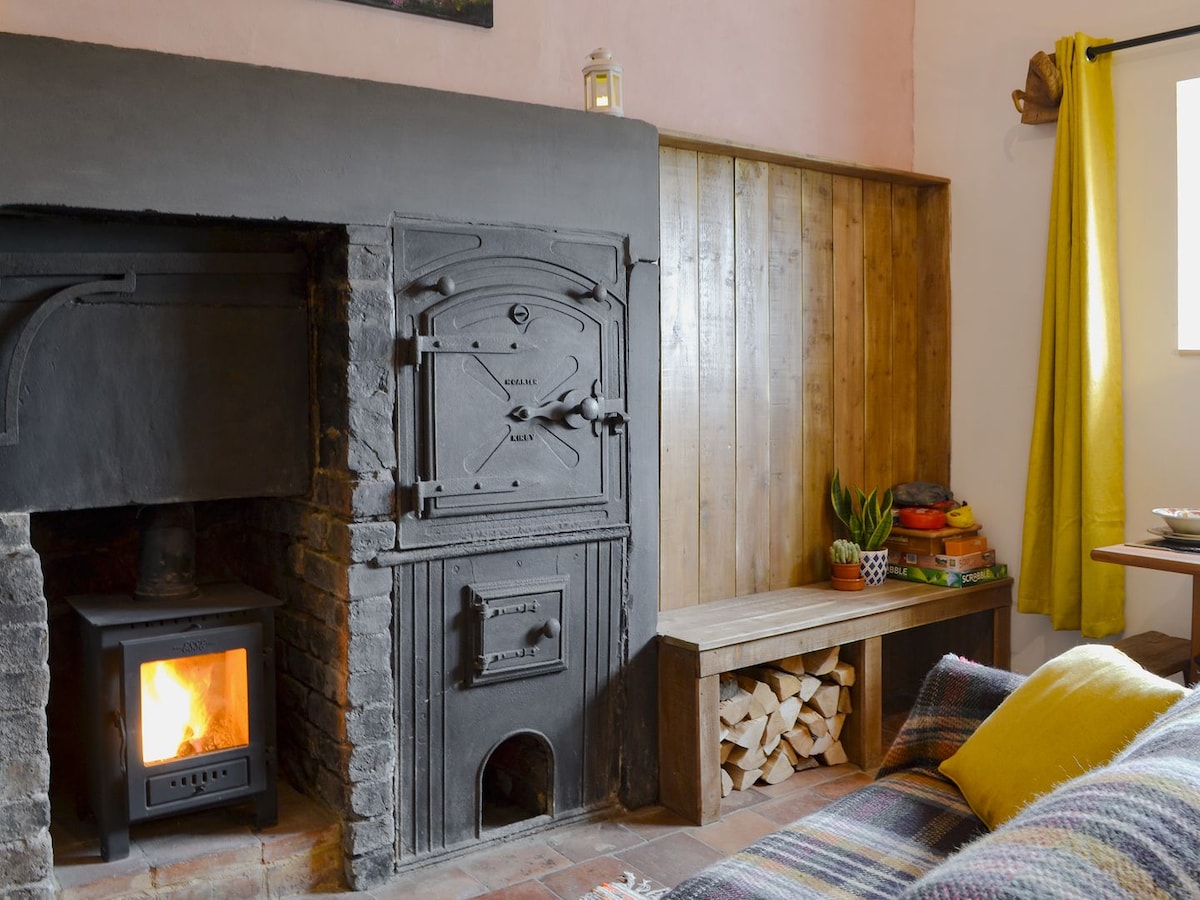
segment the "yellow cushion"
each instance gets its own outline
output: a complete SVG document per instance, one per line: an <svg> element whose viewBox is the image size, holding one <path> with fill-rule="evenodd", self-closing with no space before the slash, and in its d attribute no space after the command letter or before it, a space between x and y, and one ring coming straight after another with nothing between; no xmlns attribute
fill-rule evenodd
<svg viewBox="0 0 1200 900"><path fill-rule="evenodd" d="M1128 657L1109 645L1094 644L1077 646L1042 665L993 712L951 757L938 766L941 772L954 781L977 816L993 830L1033 800L1063 782L1107 762L1140 731L1187 692L1183 686L1150 673Z"/></svg>

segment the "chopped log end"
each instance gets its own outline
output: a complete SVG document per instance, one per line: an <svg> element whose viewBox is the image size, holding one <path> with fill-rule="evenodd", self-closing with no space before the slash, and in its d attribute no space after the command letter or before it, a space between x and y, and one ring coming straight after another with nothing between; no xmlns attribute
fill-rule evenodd
<svg viewBox="0 0 1200 900"><path fill-rule="evenodd" d="M751 694L749 714L752 718L769 714L778 709L779 700L769 685L749 675L739 673L737 676L739 685L741 689Z"/></svg>
<svg viewBox="0 0 1200 900"><path fill-rule="evenodd" d="M843 764L848 761L848 757L840 741L834 741L823 753L819 754L820 760L824 765L833 766Z"/></svg>
<svg viewBox="0 0 1200 900"><path fill-rule="evenodd" d="M801 759L800 755L795 751L790 742L782 737L778 748L786 755L791 765L795 768L799 763Z"/></svg>
<svg viewBox="0 0 1200 900"><path fill-rule="evenodd" d="M848 687L854 685L856 678L856 670L850 663L843 661L839 661L830 673L831 679L839 685Z"/></svg>
<svg viewBox="0 0 1200 900"><path fill-rule="evenodd" d="M795 675L779 669L770 667L755 669L755 676L770 687L779 701L783 701L799 692L801 685L801 679Z"/></svg>
<svg viewBox="0 0 1200 900"><path fill-rule="evenodd" d="M827 733L828 727L825 716L813 708L806 707L801 710L797 721L805 726L814 738L822 736Z"/></svg>
<svg viewBox="0 0 1200 900"><path fill-rule="evenodd" d="M766 742L784 733L788 728L785 718L778 709L768 716L767 724L764 730L763 741Z"/></svg>
<svg viewBox="0 0 1200 900"><path fill-rule="evenodd" d="M813 651L802 655L805 672L817 676L826 674L832 671L838 663L840 647L834 647Z"/></svg>
<svg viewBox="0 0 1200 900"><path fill-rule="evenodd" d="M744 790L752 786L762 776L762 769L743 770L735 767L726 767L722 770L728 774L732 781L733 789L740 791Z"/></svg>
<svg viewBox="0 0 1200 900"><path fill-rule="evenodd" d="M784 734L784 738L790 745L799 757L807 757L811 756L812 747L814 742L814 738L808 728L803 725L799 725L794 729Z"/></svg>
<svg viewBox="0 0 1200 900"><path fill-rule="evenodd" d="M834 684L822 684L814 694L809 702L812 708L818 712L825 718L829 718L838 712L842 688Z"/></svg>
<svg viewBox="0 0 1200 900"><path fill-rule="evenodd" d="M853 712L850 689L842 687L837 707L838 712L849 714Z"/></svg>
<svg viewBox="0 0 1200 900"><path fill-rule="evenodd" d="M765 740L762 746L763 752L769 756L774 753L782 741L782 734L778 734L768 740Z"/></svg>
<svg viewBox="0 0 1200 900"><path fill-rule="evenodd" d="M806 674L801 680L801 688L799 692L799 696L802 701L806 703L810 700L814 693L820 688L823 683L816 675Z"/></svg>
<svg viewBox="0 0 1200 900"><path fill-rule="evenodd" d="M769 717L765 716L746 719L730 727L729 741L744 749L759 746Z"/></svg>
<svg viewBox="0 0 1200 900"><path fill-rule="evenodd" d="M835 741L840 740L840 735L843 729L846 718L846 713L838 713L827 720L828 731Z"/></svg>
<svg viewBox="0 0 1200 900"><path fill-rule="evenodd" d="M760 769L767 760L767 755L762 746L757 745L751 748L737 747L730 753L727 761L728 765L744 770Z"/></svg>
<svg viewBox="0 0 1200 900"><path fill-rule="evenodd" d="M736 692L730 697L721 700L718 706L720 719L727 725L732 726L749 715L752 699L751 694L738 688L735 683Z"/></svg>
<svg viewBox="0 0 1200 900"><path fill-rule="evenodd" d="M815 739L811 750L810 755L814 757L820 757L828 751L835 742L833 738L827 733Z"/></svg>
<svg viewBox="0 0 1200 900"><path fill-rule="evenodd" d="M793 655L780 660L774 663L777 668L797 676L802 676L805 672L803 659L803 655Z"/></svg>
<svg viewBox="0 0 1200 900"><path fill-rule="evenodd" d="M784 731L791 730L794 726L798 716L802 708L802 704L798 696L793 696L782 702L778 711L779 716L781 717L785 726Z"/></svg>
<svg viewBox="0 0 1200 900"><path fill-rule="evenodd" d="M791 776L796 771L784 752L780 750L770 756L763 767L763 772L760 779L768 784L776 784Z"/></svg>

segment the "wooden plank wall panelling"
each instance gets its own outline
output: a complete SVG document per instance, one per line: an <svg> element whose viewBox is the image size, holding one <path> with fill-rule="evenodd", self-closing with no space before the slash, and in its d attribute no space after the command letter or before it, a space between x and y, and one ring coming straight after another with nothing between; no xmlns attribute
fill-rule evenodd
<svg viewBox="0 0 1200 900"><path fill-rule="evenodd" d="M847 483L868 488L916 479L949 484L949 190L945 180L819 164L684 146L661 147L661 428L660 609L667 609L827 579L827 548L836 531L827 491L835 467Z"/></svg>

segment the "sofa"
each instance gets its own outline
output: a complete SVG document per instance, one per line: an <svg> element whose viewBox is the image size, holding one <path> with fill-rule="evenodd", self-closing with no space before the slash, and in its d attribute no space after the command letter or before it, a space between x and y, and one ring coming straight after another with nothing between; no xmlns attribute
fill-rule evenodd
<svg viewBox="0 0 1200 900"><path fill-rule="evenodd" d="M1193 691L1146 673L1112 647L1085 644L1084 658L1059 664L1057 692L1073 696L1076 681L1089 681L1096 653L1117 655L1116 688L1097 682L1090 697L1055 697L1067 706L1020 707L1017 701L1031 690L1040 670L1026 677L947 655L926 675L911 711L872 783L771 834L687 879L667 894L668 900L777 900L816 897L867 898L1089 898L1200 898L1200 690ZM1122 691L1123 663L1137 670L1160 695L1138 731L1128 722L1109 727L1112 720L1123 718L1127 699L1108 700ZM953 764L965 760L976 779L1007 778L1009 788L1029 792L991 829L983 820L996 812ZM1068 741L1088 743L1081 735L1109 729L1111 748L1091 757L1053 746L1055 732ZM1034 784L1041 775L1024 773L1019 755L1039 765L1059 753L1045 787ZM968 753L990 731L1000 756L989 758ZM965 783L979 812L967 799L958 781Z"/></svg>

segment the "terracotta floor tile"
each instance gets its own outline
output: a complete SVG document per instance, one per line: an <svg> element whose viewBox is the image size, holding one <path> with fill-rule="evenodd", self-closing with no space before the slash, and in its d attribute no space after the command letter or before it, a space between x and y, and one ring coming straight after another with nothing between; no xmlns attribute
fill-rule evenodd
<svg viewBox="0 0 1200 900"><path fill-rule="evenodd" d="M872 782L872 776L856 771L855 772L818 785L813 788L814 792L831 800L840 797Z"/></svg>
<svg viewBox="0 0 1200 900"><path fill-rule="evenodd" d="M377 900L409 900L414 897L423 900L467 900L485 893L488 887L456 865L443 864L398 877L385 886L371 890L369 896ZM337 900L343 899L338 895Z"/></svg>
<svg viewBox="0 0 1200 900"><path fill-rule="evenodd" d="M811 790L792 793L766 802L754 808L755 813L776 823L777 827L788 824L825 806L830 802L829 798L824 797Z"/></svg>
<svg viewBox="0 0 1200 900"><path fill-rule="evenodd" d="M565 827L550 833L545 841L553 849L574 862L580 862L629 848L643 841L642 837L617 822L607 821Z"/></svg>
<svg viewBox="0 0 1200 900"><path fill-rule="evenodd" d="M605 882L615 882L623 884L625 873L632 873L640 882L648 877L628 862L612 856L602 856L543 877L541 882L563 900L578 900L598 885ZM651 886L660 888L665 886L651 880Z"/></svg>
<svg viewBox="0 0 1200 900"><path fill-rule="evenodd" d="M768 796L762 789L771 786L763 785L756 785L745 790L739 791L735 790L721 800L721 814L726 815L735 811L753 806L765 800Z"/></svg>
<svg viewBox="0 0 1200 900"><path fill-rule="evenodd" d="M651 878L665 886L671 887L708 865L722 858L725 855L687 834L677 833L638 846L617 855L619 859L627 861Z"/></svg>
<svg viewBox="0 0 1200 900"><path fill-rule="evenodd" d="M539 882L530 880L509 887L501 888L479 896L478 900L560 900L559 896Z"/></svg>
<svg viewBox="0 0 1200 900"><path fill-rule="evenodd" d="M504 845L485 853L475 854L462 858L459 863L462 869L492 890L537 878L550 872L570 866L572 861L549 846L543 837Z"/></svg>
<svg viewBox="0 0 1200 900"><path fill-rule="evenodd" d="M776 798L812 788L815 784L823 782L834 776L830 774L836 767L814 767L794 774L783 781L773 785L757 784L754 789L768 798Z"/></svg>
<svg viewBox="0 0 1200 900"><path fill-rule="evenodd" d="M684 818L660 806L654 806L637 810L621 820L622 825L643 839L649 841L677 832L693 825Z"/></svg>
<svg viewBox="0 0 1200 900"><path fill-rule="evenodd" d="M755 810L741 810L725 816L720 820L690 832L691 836L726 855L737 852L759 838L777 829L779 824L758 814Z"/></svg>
<svg viewBox="0 0 1200 900"><path fill-rule="evenodd" d="M822 783L842 777L848 774L862 772L858 767L849 763L836 766L818 766L798 772L781 784L788 785L781 792L786 793L794 790L810 788ZM761 790L768 786L760 785L755 788Z"/></svg>

